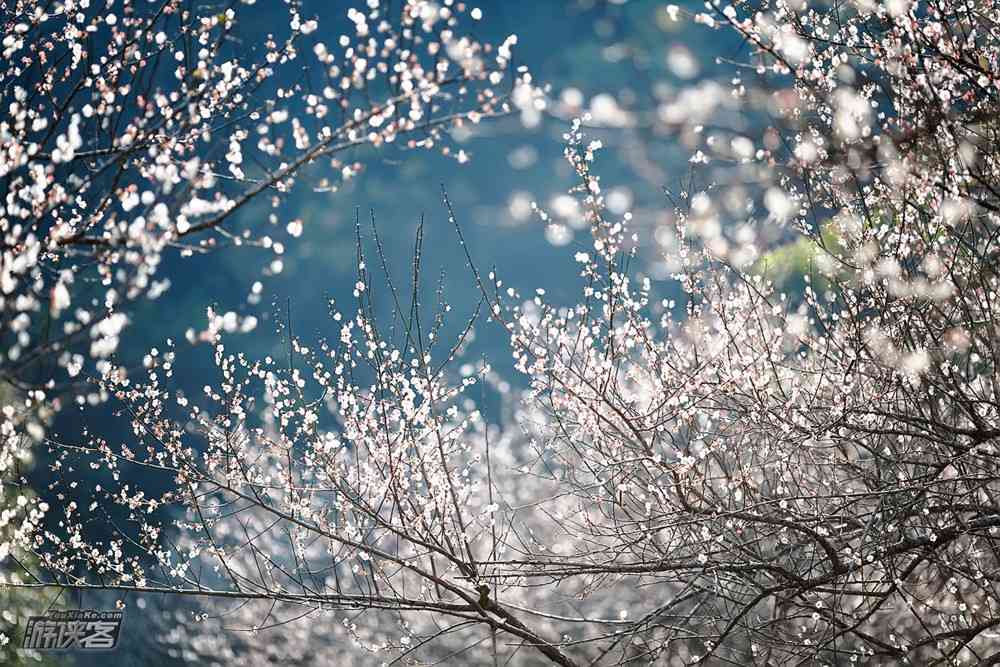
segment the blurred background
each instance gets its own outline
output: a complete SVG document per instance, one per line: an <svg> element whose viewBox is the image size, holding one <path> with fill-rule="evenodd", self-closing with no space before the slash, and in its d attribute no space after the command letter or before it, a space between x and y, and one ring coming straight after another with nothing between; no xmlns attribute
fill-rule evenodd
<svg viewBox="0 0 1000 667"><path fill-rule="evenodd" d="M187 328L204 324L206 308L257 317L258 327L242 341L250 353L282 348L284 325L289 316L294 335L305 338L330 334L329 301L349 307L356 278L356 224L358 220L371 269L376 264L372 228L373 219L397 283L406 284L418 225L424 220L424 300L431 304L439 279L454 313L451 319L456 331L479 297L442 199L445 190L478 267L485 271L494 266L506 283L530 292L539 287L560 298L575 298L574 252L590 249L590 233L569 191L578 181L563 156L564 136L573 118L589 112L586 133L604 144L596 165L610 214L619 217L629 211L638 242L639 271L668 291L673 230L667 193L703 187L713 179L709 169L688 162L698 137L687 137L694 114L718 120L728 92L715 82L725 70L716 60L737 54L741 45L729 36L670 19L677 6L654 0L483 0L474 38L496 44L512 33L518 36L513 65L529 67L536 83L549 89L547 109L536 113L520 113L452 131L452 137L468 158L465 162L434 152L363 148L343 159L363 163L364 169L335 192L318 192L300 184L278 217L302 220L302 236L287 244L279 267L270 251L248 248L174 260L181 268L169 291L137 314L129 343L138 352L167 337L183 339ZM318 16L331 42L345 24L346 3L305 2L302 14ZM263 198L243 211L239 225L272 212ZM494 353L504 338L481 331L482 353ZM283 21L282 8L259 2L253 10ZM694 87L698 94L677 99L680 89ZM248 44L260 38L247 33ZM733 114L732 123L747 122Z"/></svg>

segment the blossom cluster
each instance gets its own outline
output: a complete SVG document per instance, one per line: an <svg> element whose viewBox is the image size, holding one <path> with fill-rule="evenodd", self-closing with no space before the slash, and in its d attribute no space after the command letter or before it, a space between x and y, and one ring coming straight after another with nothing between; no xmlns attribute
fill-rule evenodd
<svg viewBox="0 0 1000 667"><path fill-rule="evenodd" d="M1000 225L1000 12L992 0L869 3L780 0L762 5L710 3L698 13L667 5L666 18L736 33L747 46L727 83L695 83L684 105L706 90L723 90L747 121L740 130L690 127L693 168L731 167L668 194L670 295L632 263L639 249L631 212L597 174L603 144L584 130L593 114L571 123L564 155L579 179L562 208L590 232L589 244L566 255L578 270L579 294L567 304L536 288L529 296L506 282L501 268L480 272L447 197L446 206L482 301L454 341L442 343L447 303L428 319L419 304L420 235L408 301L387 272L369 269L360 240L354 309L332 305L329 339L311 345L289 336L287 357L254 359L229 348L239 321L212 313L202 339L213 345L216 380L192 397L176 387L174 342L148 352L141 374L109 360L100 367L100 391L121 407L132 437L121 442L92 433L84 443L51 443L51 493L64 502L45 526L27 499L2 519L16 534L1 549L37 560L36 584L186 594L239 605L254 631L294 621L289 615L332 616L370 661L448 659L467 650L479 660L520 660L522 650L551 664L969 664L997 659L998 496ZM481 318L502 329L525 392L512 392L491 364L466 358L466 344ZM412 98L366 117L365 140L375 144L419 122L424 103ZM464 78L492 80L486 51L442 31L440 44ZM340 138L323 145L300 119L291 132L306 162L362 131L348 122ZM336 80L345 92L379 72L375 45ZM103 475L88 505L70 499L79 470L90 467ZM446 6L410 12L410 29L430 31L451 17ZM774 261L801 254L797 289L776 278ZM488 390L506 402L503 425L488 425L482 405ZM99 350L120 333L124 321L104 319L93 339ZM243 140L229 144L230 176L241 180ZM394 305L389 322L376 319L375 291ZM198 635L186 654L218 651L219 643ZM58 156L78 150L69 118ZM104 231L101 245L127 259L113 233ZM375 29L362 13L353 12L360 39ZM695 67L676 51L669 60L681 75ZM509 65L510 39L496 49L496 65ZM251 652L262 663L274 657L266 647ZM295 39L274 50L291 59ZM493 94L475 98L493 112Z"/></svg>

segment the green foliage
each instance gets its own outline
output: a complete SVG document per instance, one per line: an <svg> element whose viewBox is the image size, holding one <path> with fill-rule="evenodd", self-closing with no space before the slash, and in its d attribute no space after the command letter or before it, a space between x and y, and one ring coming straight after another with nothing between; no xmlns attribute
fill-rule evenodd
<svg viewBox="0 0 1000 667"><path fill-rule="evenodd" d="M825 276L816 270L816 259L822 255L836 255L842 247L838 233L831 225L825 225L820 235L802 235L762 255L753 266L753 272L761 275L772 281L777 289L799 294L805 286L804 277L809 274L815 285L825 285Z"/></svg>
<svg viewBox="0 0 1000 667"><path fill-rule="evenodd" d="M45 654L35 651L23 650L20 647L29 616L42 614L49 606L48 596L40 590L13 588L0 584L0 665L7 667L59 667L70 664L67 658L58 654ZM0 571L0 576L8 578L12 575Z"/></svg>
<svg viewBox="0 0 1000 667"><path fill-rule="evenodd" d="M4 667L20 667L25 666L46 667L70 664L64 659L49 657L35 651L25 651L20 649L28 617L42 613L50 604L43 590L17 589L4 585L4 582L11 582L16 580L17 575L6 568L7 560L0 564L0 664ZM23 395L10 383L0 381L0 406L9 404L17 405L23 402ZM13 486L0 490L0 507L5 507L5 503L18 495L27 495L30 504L33 495L29 489L13 490ZM4 542L5 532L13 529L8 525L0 529L0 542ZM24 460L23 465L31 466L31 460Z"/></svg>

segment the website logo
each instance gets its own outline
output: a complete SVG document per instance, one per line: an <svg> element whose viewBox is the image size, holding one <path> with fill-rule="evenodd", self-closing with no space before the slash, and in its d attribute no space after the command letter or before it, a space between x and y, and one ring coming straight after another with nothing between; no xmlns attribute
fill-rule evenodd
<svg viewBox="0 0 1000 667"><path fill-rule="evenodd" d="M34 616L29 618L21 648L43 651L108 651L117 648L125 612L118 611L75 610L51 611L44 616Z"/></svg>

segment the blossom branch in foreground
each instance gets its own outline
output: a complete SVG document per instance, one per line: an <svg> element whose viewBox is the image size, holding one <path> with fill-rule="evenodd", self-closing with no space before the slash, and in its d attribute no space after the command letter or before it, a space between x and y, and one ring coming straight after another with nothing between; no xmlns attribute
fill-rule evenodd
<svg viewBox="0 0 1000 667"><path fill-rule="evenodd" d="M723 182L679 194L672 200L679 299L657 298L657 285L629 269L634 246L628 216L610 217L593 164L600 149L575 123L567 135L567 157L581 179L575 194L592 232L592 246L575 254L581 277L577 303L555 304L540 290L525 299L498 275L470 268L490 317L508 333L516 370L528 380L501 430L487 426L470 393L495 372L461 358L474 317L451 348L440 349L441 317L427 327L418 309L419 262L415 262L410 303L359 258L356 314L333 313L337 338L312 347L294 343L294 363L246 359L213 338L218 379L197 402L171 387L174 348L156 353L143 380L113 370L102 379L133 427L133 442L54 443L53 480L91 461L108 472L91 506L63 506L58 528L27 528L10 553L39 560L24 585L108 586L265 602L247 607L254 629L332 614L372 660L542 660L561 665L866 663L971 664L998 660L997 554L1000 412L997 243L1000 178L996 137L999 35L993 2L967 4L777 3L766 9L718 6L694 18L711 29L736 29L751 46L748 63L761 82L750 101L775 118L740 160L762 178L757 189ZM761 239L776 228L806 248L808 260L799 293L775 286ZM396 303L392 326L377 326L373 291ZM148 470L143 488L134 483L131 469ZM267 648L250 649L264 663Z"/></svg>

